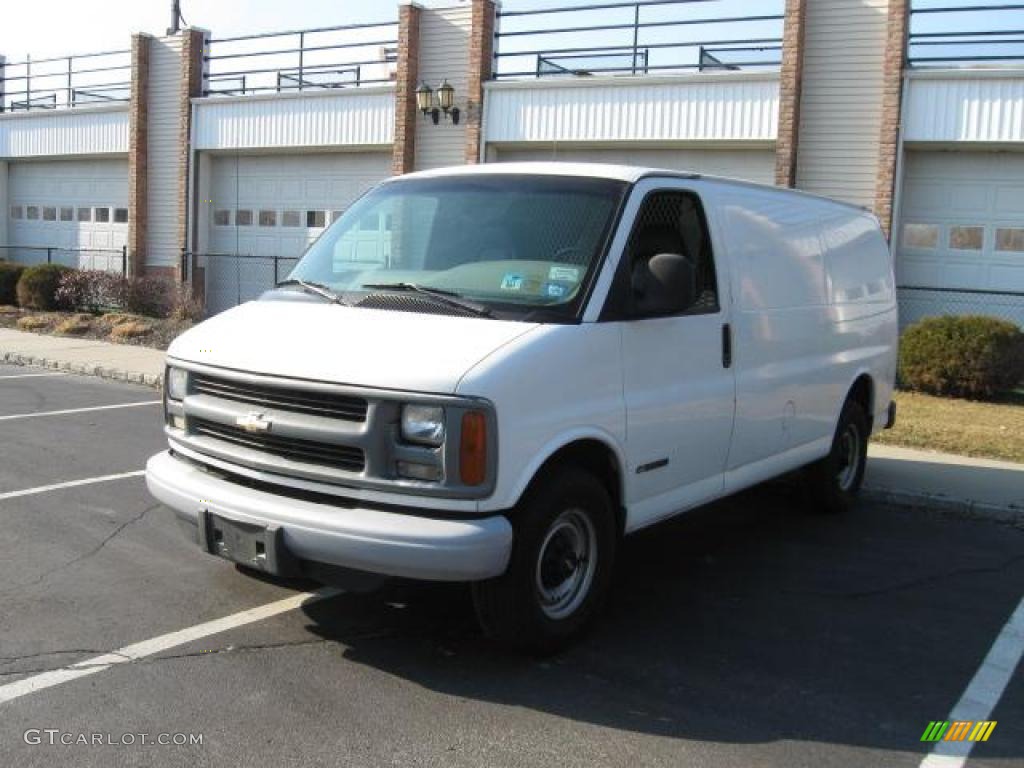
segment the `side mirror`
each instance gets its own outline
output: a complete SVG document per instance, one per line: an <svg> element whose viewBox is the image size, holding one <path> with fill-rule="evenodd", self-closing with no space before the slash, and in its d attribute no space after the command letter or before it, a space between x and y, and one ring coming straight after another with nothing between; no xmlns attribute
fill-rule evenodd
<svg viewBox="0 0 1024 768"><path fill-rule="evenodd" d="M696 299L697 285L696 267L689 257L676 253L659 253L646 260L640 260L634 265L632 274L633 306L636 313L642 315L664 315L678 313L690 307Z"/></svg>

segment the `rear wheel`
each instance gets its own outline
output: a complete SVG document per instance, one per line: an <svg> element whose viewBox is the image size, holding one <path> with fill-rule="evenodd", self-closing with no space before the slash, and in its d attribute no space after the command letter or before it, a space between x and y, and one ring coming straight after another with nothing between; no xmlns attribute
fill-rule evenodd
<svg viewBox="0 0 1024 768"><path fill-rule="evenodd" d="M809 502L815 510L830 513L848 512L853 506L862 483L866 463L867 445L870 432L868 418L862 406L853 400L849 400L844 404L829 455L806 468L806 488L809 493Z"/></svg>
<svg viewBox="0 0 1024 768"><path fill-rule="evenodd" d="M603 484L590 474L573 466L552 471L535 483L513 515L515 537L509 566L501 577L473 584L473 595L478 617L485 631L507 646L536 653L554 652L576 640L587 628L603 604L610 584L616 539L615 517L611 500Z"/></svg>

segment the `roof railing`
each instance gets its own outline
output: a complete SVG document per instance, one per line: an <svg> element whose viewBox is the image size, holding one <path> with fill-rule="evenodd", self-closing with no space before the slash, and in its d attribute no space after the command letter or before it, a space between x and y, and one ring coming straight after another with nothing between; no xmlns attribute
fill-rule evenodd
<svg viewBox="0 0 1024 768"><path fill-rule="evenodd" d="M911 5L907 55L909 66L921 68L1024 66L1024 3L1010 2L979 4L960 4L928 5L918 0Z"/></svg>
<svg viewBox="0 0 1024 768"><path fill-rule="evenodd" d="M235 96L259 93L335 89L387 83L394 80L397 57L397 20L315 28L210 39L205 57L204 96ZM267 41L275 41L271 50L266 49Z"/></svg>
<svg viewBox="0 0 1024 768"><path fill-rule="evenodd" d="M70 108L87 104L127 102L130 96L131 76L130 50L115 50L46 58L33 59L29 57L22 61L0 63L0 112Z"/></svg>
<svg viewBox="0 0 1024 768"><path fill-rule="evenodd" d="M639 0L632 2L618 2L499 12L499 22L495 34L495 79L561 76L620 75L642 75L741 69L770 70L780 67L784 16L782 0L772 0L764 5L768 13L737 15L723 11L721 16L713 13L736 6L727 0ZM578 45L582 35L589 45Z"/></svg>

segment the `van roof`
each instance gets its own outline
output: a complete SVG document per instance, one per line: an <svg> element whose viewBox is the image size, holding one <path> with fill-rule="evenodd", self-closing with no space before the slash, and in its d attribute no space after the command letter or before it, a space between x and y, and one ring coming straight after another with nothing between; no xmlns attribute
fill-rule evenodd
<svg viewBox="0 0 1024 768"><path fill-rule="evenodd" d="M634 183L649 177L662 177L692 179L706 179L734 185L775 191L781 193L802 196L825 201L851 208L861 212L871 214L866 208L830 198L794 189L770 186L744 180L670 169L612 164L577 162L547 161L488 163L447 167L415 172L392 178L391 181L401 179L477 175L539 175L570 176L611 179Z"/></svg>

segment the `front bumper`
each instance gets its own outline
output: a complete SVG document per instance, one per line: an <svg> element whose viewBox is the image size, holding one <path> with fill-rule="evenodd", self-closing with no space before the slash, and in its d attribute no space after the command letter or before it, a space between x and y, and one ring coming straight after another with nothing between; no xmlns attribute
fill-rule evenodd
<svg viewBox="0 0 1024 768"><path fill-rule="evenodd" d="M491 578L505 572L511 551L513 530L504 515L467 520L429 518L410 510L409 514L356 507L341 507L283 496L237 484L204 471L164 451L152 457L146 465L146 480L150 493L198 530L200 520L211 514L241 523L277 528L281 544L291 558L379 574L435 581L470 581Z"/></svg>

